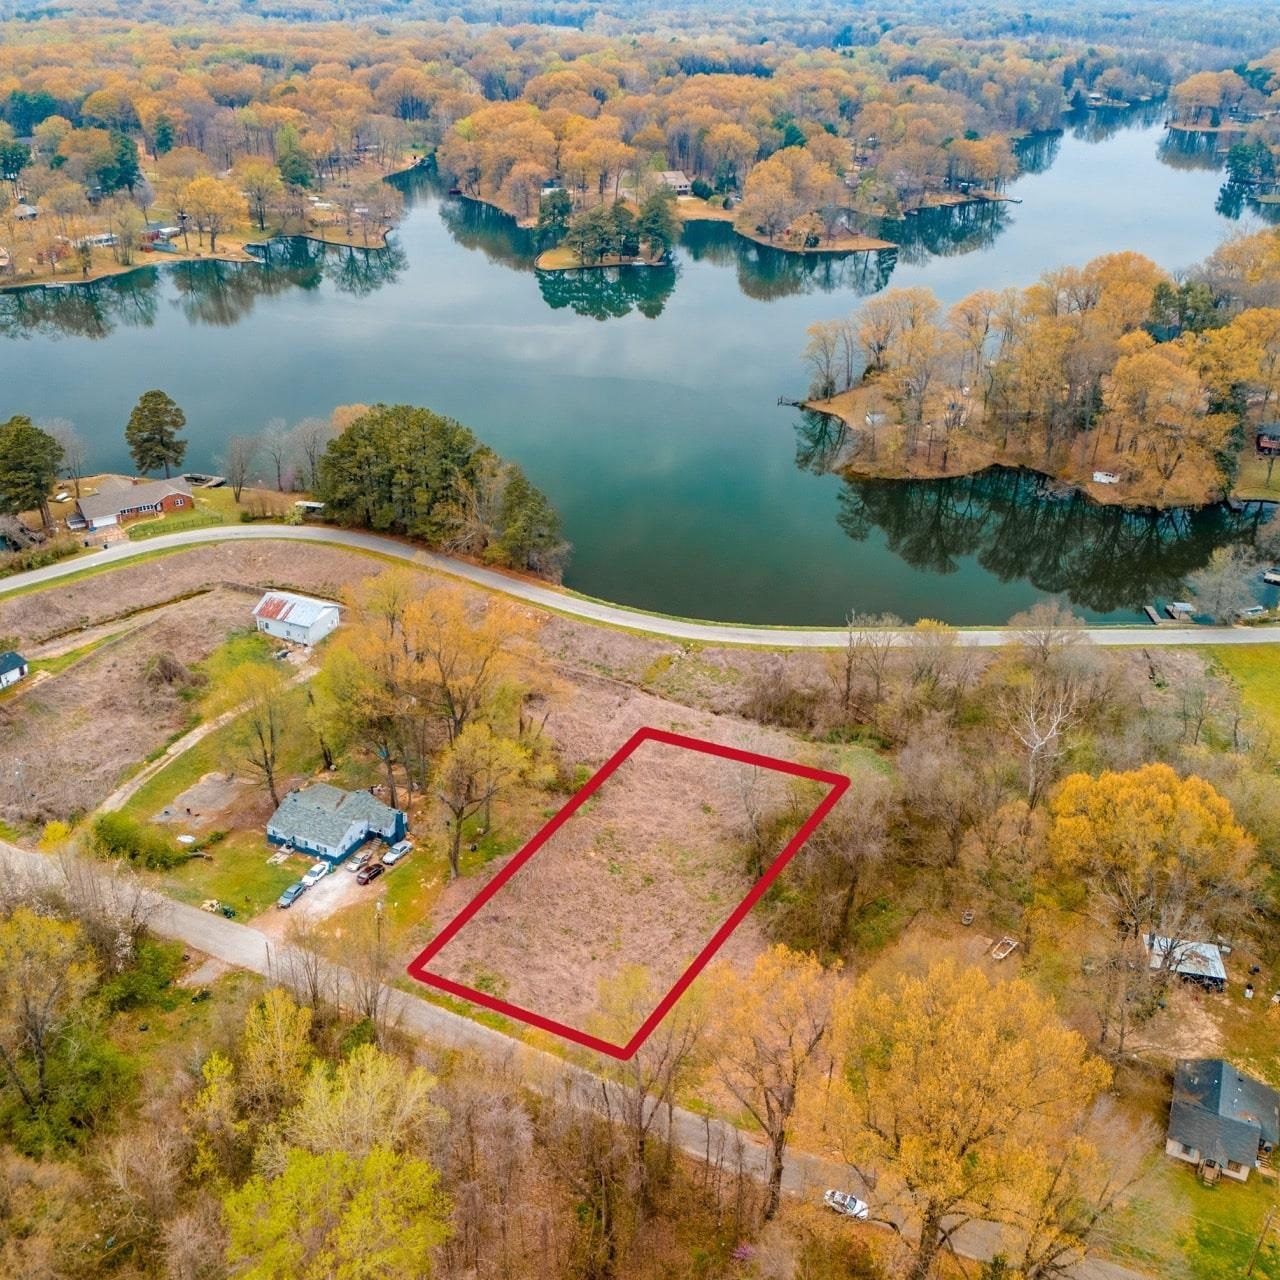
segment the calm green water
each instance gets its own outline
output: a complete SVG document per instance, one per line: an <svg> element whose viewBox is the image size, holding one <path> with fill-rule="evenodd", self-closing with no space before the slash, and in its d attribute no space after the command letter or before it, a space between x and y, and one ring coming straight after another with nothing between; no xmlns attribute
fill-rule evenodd
<svg viewBox="0 0 1280 1280"><path fill-rule="evenodd" d="M1156 111L1034 142L1013 204L920 216L886 229L901 251L833 260L787 257L738 239L721 224L689 226L673 267L541 277L531 271L532 245L504 216L441 195L423 179L408 183L412 204L390 253L326 250L302 241L274 245L267 267L206 264L153 268L101 285L0 296L0 412L71 418L89 438L96 466L126 468L121 427L141 391L160 385L177 399L189 417L189 467L211 469L228 434L255 431L269 418L327 414L335 404L382 400L420 403L456 417L524 467L561 509L575 552L567 582L577 590L637 606L710 618L798 624L837 623L850 607L965 623L1000 622L1046 593L1061 593L1094 618L1129 618L1144 601L1168 597L1220 540L1250 537L1258 515L1216 511L1148 517L1041 499L1029 477L1001 473L938 484L848 484L822 470L831 441L776 399L801 395L806 380L799 356L806 324L852 310L859 296L887 285L927 284L949 301L975 288L1025 284L1050 266L1120 248L1137 248L1172 269L1204 257L1233 223L1214 210L1221 177L1196 157L1161 155L1163 132Z"/></svg>

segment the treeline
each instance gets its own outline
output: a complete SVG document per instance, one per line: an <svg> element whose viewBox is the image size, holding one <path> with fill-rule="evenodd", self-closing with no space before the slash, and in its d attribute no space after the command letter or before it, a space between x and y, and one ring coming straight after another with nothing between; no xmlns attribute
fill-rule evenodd
<svg viewBox="0 0 1280 1280"><path fill-rule="evenodd" d="M518 465L501 459L461 424L420 407L376 405L348 425L327 447L319 462L317 496L324 501L327 515L339 523L404 534L447 550L480 557L487 562L559 579L570 549L561 536L560 518L544 494L531 483Z"/></svg>
<svg viewBox="0 0 1280 1280"><path fill-rule="evenodd" d="M908 468L918 454L944 472L969 456L978 466L1011 457L1045 471L1077 477L1102 468L1158 504L1210 501L1230 486L1245 430L1269 421L1280 393L1280 235L1269 230L1230 239L1180 283L1138 253L1111 253L1080 268L1058 268L1027 289L975 292L945 311L927 288L895 289L868 301L849 320L810 325L807 352L814 395L823 400L854 389L848 405L853 455L874 459L889 446Z"/></svg>

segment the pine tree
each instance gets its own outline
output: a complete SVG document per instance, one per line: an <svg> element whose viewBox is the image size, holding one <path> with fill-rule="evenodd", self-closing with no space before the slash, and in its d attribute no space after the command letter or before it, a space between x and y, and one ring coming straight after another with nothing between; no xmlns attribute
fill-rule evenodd
<svg viewBox="0 0 1280 1280"><path fill-rule="evenodd" d="M29 510L39 510L45 527L49 526L48 496L57 477L64 453L63 448L54 437L34 425L28 417L19 415L0 425L0 514L16 514Z"/></svg>
<svg viewBox="0 0 1280 1280"><path fill-rule="evenodd" d="M132 412L125 429L125 437L136 466L143 473L162 467L166 478L170 476L170 468L181 464L185 456L187 442L177 435L186 422L185 415L178 405L163 391L153 389L144 393Z"/></svg>

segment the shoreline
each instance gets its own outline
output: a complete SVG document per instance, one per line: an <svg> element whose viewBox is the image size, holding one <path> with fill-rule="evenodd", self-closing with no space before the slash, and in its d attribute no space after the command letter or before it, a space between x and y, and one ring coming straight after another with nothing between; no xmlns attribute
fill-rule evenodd
<svg viewBox="0 0 1280 1280"><path fill-rule="evenodd" d="M539 251L533 262L533 271L549 274L617 268L658 268L671 265L668 258L652 259L641 256L629 257L618 257L613 255L594 263L588 264L580 262L550 265L544 261L548 256L562 252L561 248L558 246Z"/></svg>
<svg viewBox="0 0 1280 1280"><path fill-rule="evenodd" d="M343 238L333 239L314 230L291 233L277 232L269 234L264 230L259 238L236 241L239 247L219 252L145 253L139 248L139 257L147 259L126 265L115 263L83 275L52 276L43 279L7 282L0 278L0 295L35 289L63 289L96 284L153 267L198 262L225 262L234 264L263 263L256 255L247 251L249 245L266 245L280 240L303 239L331 247L383 251L388 247L388 237L397 229L393 223L380 229L376 244L358 244ZM427 166L419 159L379 176L379 181L387 181Z"/></svg>
<svg viewBox="0 0 1280 1280"><path fill-rule="evenodd" d="M282 241L296 239L306 240L332 248L344 248L367 252L385 252L388 246L388 239L396 228L387 226L381 233L381 243L366 245L331 239L313 233L280 233L244 243L245 248L223 252L198 254L175 253L150 254L147 260L112 269L94 271L86 276L62 277L11 283L0 283L0 294L39 290L65 290L91 286L153 268L193 264L218 262L236 265L267 265L259 255L246 251L248 245L265 246Z"/></svg>
<svg viewBox="0 0 1280 1280"><path fill-rule="evenodd" d="M992 468L1023 471L1039 477L1046 489L1059 488L1066 495L1079 493L1095 505L1139 512L1163 512L1179 510L1198 510L1237 501L1243 503L1280 501L1280 492L1269 498L1232 491L1206 494L1197 500L1190 497L1166 501L1151 500L1149 495L1135 496L1125 493L1117 485L1094 482L1083 477L1048 470L1029 455L987 447L979 457L944 465L896 466L878 465L867 459L837 462L831 469L833 473L856 480L899 482L946 480L978 475ZM808 399L794 402L794 407L833 419L849 431L857 430L853 421L828 401Z"/></svg>

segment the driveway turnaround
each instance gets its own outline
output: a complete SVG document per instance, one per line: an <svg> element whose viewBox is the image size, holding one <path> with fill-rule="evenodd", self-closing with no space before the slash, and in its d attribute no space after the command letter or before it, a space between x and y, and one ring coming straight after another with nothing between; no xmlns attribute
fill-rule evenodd
<svg viewBox="0 0 1280 1280"><path fill-rule="evenodd" d="M582 620L675 639L718 645L744 645L771 648L840 648L848 642L846 628L808 628L708 622L675 618L583 597L534 580L503 573L376 534L327 526L294 526L258 522L249 526L208 527L114 545L104 550L0 580L0 595L85 572L120 564L141 555L219 542L261 539L328 544L387 557L461 579L488 590ZM1135 647L1234 644L1280 643L1280 627L1136 626L1085 627L1085 634L1099 644ZM981 648L1007 644L1014 634L1002 626L957 630L959 642Z"/></svg>

